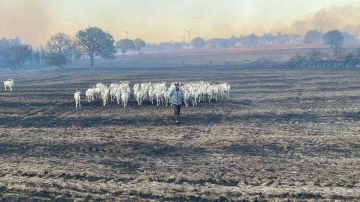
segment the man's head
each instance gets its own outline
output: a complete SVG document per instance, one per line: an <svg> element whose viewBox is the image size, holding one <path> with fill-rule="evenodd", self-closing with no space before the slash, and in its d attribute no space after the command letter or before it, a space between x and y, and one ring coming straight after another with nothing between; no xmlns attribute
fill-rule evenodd
<svg viewBox="0 0 360 202"><path fill-rule="evenodd" d="M176 82L175 84L175 88L178 89L179 89L179 82Z"/></svg>

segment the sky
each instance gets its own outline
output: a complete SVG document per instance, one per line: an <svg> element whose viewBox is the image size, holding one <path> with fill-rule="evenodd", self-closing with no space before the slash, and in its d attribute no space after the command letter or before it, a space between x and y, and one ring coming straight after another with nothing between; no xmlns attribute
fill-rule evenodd
<svg viewBox="0 0 360 202"><path fill-rule="evenodd" d="M324 31L328 31L332 29L338 29L354 33L360 30L360 0L355 0L0 0L0 38L9 38L20 37L23 42L35 45L44 44L51 36L61 31L73 37L76 32L89 26L97 26L110 33L117 41L126 37L125 30L129 30L129 39L141 38L150 43L157 43L161 41L179 41L188 40L186 29L192 29L191 38L199 36L206 39L220 37L230 37L234 35L244 35L254 33L260 35L264 33L293 33L304 34L307 30L319 28Z"/></svg>

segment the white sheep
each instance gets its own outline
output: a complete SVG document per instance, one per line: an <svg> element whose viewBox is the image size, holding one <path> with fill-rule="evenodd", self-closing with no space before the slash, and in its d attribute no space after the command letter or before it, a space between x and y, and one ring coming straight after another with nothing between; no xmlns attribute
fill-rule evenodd
<svg viewBox="0 0 360 202"><path fill-rule="evenodd" d="M121 97L122 103L124 107L126 107L128 102L128 93L126 92L122 92Z"/></svg>
<svg viewBox="0 0 360 202"><path fill-rule="evenodd" d="M137 92L136 96L136 100L138 103L138 105L141 105L143 100L144 94L145 93L141 90Z"/></svg>
<svg viewBox="0 0 360 202"><path fill-rule="evenodd" d="M97 98L101 97L101 88L99 87L93 87L93 95L96 99Z"/></svg>
<svg viewBox="0 0 360 202"><path fill-rule="evenodd" d="M109 98L110 89L107 87L103 87L105 88L102 88L101 94L101 98L103 102L103 106L106 106L107 101Z"/></svg>
<svg viewBox="0 0 360 202"><path fill-rule="evenodd" d="M86 93L86 101L91 102L91 100L95 100L94 99L93 93L94 95L93 90L93 88L89 88L86 92L85 95Z"/></svg>
<svg viewBox="0 0 360 202"><path fill-rule="evenodd" d="M4 82L3 80L5 89L6 91L8 86L12 92L12 88L14 85L14 80L13 79L9 79L5 81Z"/></svg>
<svg viewBox="0 0 360 202"><path fill-rule="evenodd" d="M79 108L81 106L80 99L81 90L76 90L74 94L74 98L76 103L76 109L79 105Z"/></svg>

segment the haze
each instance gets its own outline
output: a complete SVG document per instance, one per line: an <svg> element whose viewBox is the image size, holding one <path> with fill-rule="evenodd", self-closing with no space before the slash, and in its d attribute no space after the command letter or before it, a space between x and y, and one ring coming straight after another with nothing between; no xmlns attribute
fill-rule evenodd
<svg viewBox="0 0 360 202"><path fill-rule="evenodd" d="M52 35L60 31L73 36L77 31L88 26L97 26L111 33L116 40L127 37L123 30L129 30L129 38L142 38L148 43L157 43L161 41L182 41L186 33L182 30L194 28L191 36L199 36L205 39L220 37L227 38L239 34L245 35L252 33L259 34L268 33L295 33L302 34L311 29L319 29L326 31L333 29L357 33L360 28L360 17L360 8L357 0L323 0L319 1L309 0L274 0L270 1L262 0L251 0L237 1L201 0L194 1L188 0L158 0L154 1L142 0L134 0L130 1L122 0L79 0L75 1L69 0L0 0L0 36L7 38L20 37L24 42L34 45L43 44Z"/></svg>

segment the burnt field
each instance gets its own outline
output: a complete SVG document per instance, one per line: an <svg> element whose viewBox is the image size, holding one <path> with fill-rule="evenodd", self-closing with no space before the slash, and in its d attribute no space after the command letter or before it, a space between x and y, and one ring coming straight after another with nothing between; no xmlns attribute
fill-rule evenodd
<svg viewBox="0 0 360 202"><path fill-rule="evenodd" d="M292 200L299 201L358 200L360 196L360 86L359 73L355 71L295 70L228 70L215 67L184 68L164 68L123 70L105 69L2 73L2 79L12 78L16 81L12 92L0 89L0 199L12 201L48 200L53 201L243 201L283 201ZM157 106L147 102L140 106L134 102L133 97L126 108L113 103L103 107L99 100L89 103L85 102L84 93L88 87L99 82L110 83L128 79L132 88L134 82L149 81L206 81L227 82L231 85L230 98L208 103L202 103L194 107L182 108L181 123L175 126L171 107ZM82 106L76 109L73 98L74 89L82 89Z"/></svg>

